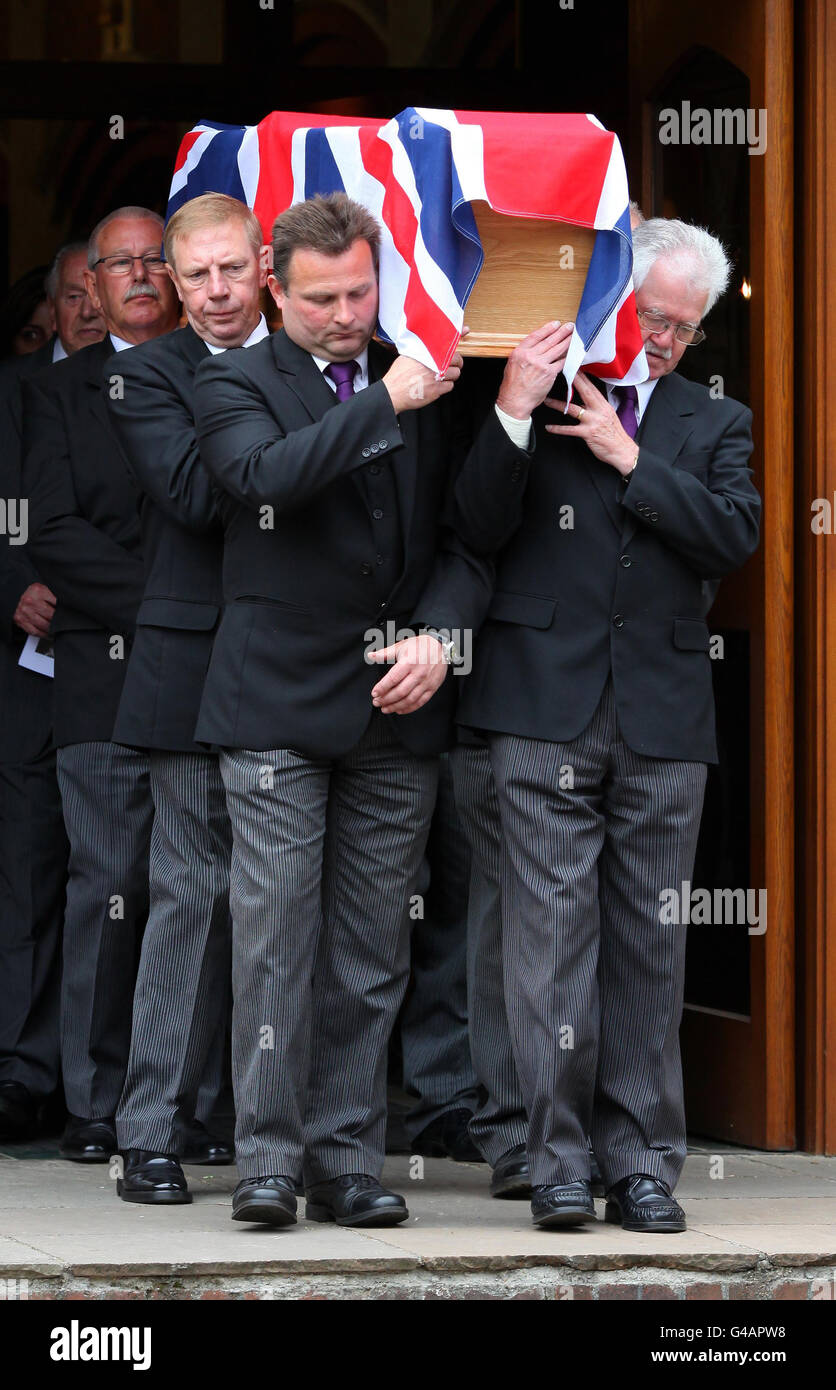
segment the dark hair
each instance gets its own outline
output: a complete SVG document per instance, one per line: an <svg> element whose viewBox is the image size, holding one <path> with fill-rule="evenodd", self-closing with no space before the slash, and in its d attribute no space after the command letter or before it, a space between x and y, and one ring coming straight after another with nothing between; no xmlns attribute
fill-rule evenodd
<svg viewBox="0 0 836 1390"><path fill-rule="evenodd" d="M287 289L289 264L294 250L309 249L327 255L335 256L343 254L358 240L367 240L371 250L376 274L379 264L380 227L373 215L362 205L349 198L344 192L324 196L318 195L292 206L276 218L272 228L273 274L283 289Z"/></svg>
<svg viewBox="0 0 836 1390"><path fill-rule="evenodd" d="M44 265L36 267L27 272L12 284L0 308L0 359L12 355L14 340L39 304L46 299L45 282L48 267Z"/></svg>

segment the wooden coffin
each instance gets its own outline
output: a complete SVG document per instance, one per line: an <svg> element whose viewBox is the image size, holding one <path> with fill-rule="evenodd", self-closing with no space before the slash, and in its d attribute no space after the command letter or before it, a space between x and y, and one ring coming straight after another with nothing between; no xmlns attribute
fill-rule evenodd
<svg viewBox="0 0 836 1390"><path fill-rule="evenodd" d="M465 322L471 331L459 346L465 356L504 357L533 329L552 319L573 320L577 311L593 249L595 231L549 220L512 217L495 212L486 202L474 202L473 210L486 258L465 310Z"/></svg>

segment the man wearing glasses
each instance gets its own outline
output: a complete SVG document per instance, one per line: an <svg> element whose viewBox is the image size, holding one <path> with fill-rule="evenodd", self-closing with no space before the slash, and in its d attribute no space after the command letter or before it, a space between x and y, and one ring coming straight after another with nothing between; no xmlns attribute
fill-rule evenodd
<svg viewBox="0 0 836 1390"><path fill-rule="evenodd" d="M91 301L106 322L106 337L27 381L23 397L23 491L29 500L30 552L39 575L58 600L51 628L55 644L55 745L64 819L70 843L61 1010L61 1055L69 1122L61 1145L62 1156L76 1161L103 1162L117 1149L113 1117L122 1087L130 1039L132 997L138 951L148 907L148 856L152 813L147 754L110 741L144 582L136 496L108 417L105 393L121 390L117 374L104 386L103 366L112 354L170 331L178 324L178 300L161 255L162 220L146 208L124 207L106 217L91 233L85 282Z"/></svg>
<svg viewBox="0 0 836 1390"><path fill-rule="evenodd" d="M496 406L528 428L512 466L473 455L458 477L459 534L473 550L496 557L498 583L458 712L461 724L485 732L495 782L502 853L502 961L510 1040L498 1020L491 1049L497 1076L516 1073L528 1122L527 1148L534 1225L550 1228L594 1220L588 1135L604 1179L607 1219L633 1231L684 1231L685 1215L672 1194L687 1151L678 1036L683 996L686 926L669 920L661 905L691 877L708 763L717 760L707 615L719 579L741 565L757 546L760 506L749 467L751 411L675 374L687 347L704 339L701 322L728 284L729 264L721 244L708 232L677 220L650 219L634 230L634 282L649 371L638 387L605 387L580 373L572 405L553 398L553 375L538 358L538 332L509 357ZM498 958L499 946L480 937L470 946L478 961Z"/></svg>

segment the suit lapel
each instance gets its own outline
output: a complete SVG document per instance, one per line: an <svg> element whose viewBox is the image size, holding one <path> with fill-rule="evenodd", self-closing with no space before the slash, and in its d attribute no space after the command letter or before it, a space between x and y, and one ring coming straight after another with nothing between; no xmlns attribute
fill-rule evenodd
<svg viewBox="0 0 836 1390"><path fill-rule="evenodd" d="M104 376L104 365L114 354L114 349L108 333L102 341L84 350L85 384L90 394L90 403L92 411L111 439L113 435L107 410L105 393L107 388Z"/></svg>
<svg viewBox="0 0 836 1390"><path fill-rule="evenodd" d="M583 452L581 466L593 483L609 519L616 531L620 535L623 523L623 510L620 504L620 479L613 468L603 463L594 456L584 443L572 441L569 436L564 436L579 452ZM606 399L606 386L596 379L592 378L593 383ZM550 410L549 415L553 421L553 415Z"/></svg>
<svg viewBox="0 0 836 1390"><path fill-rule="evenodd" d="M673 467L693 429L694 408L679 379L672 373L662 378L654 390L636 436L636 444L670 461ZM627 513L622 532L622 540L625 545L631 540L638 526L638 519L631 513ZM637 486L635 481L630 483L631 488Z"/></svg>
<svg viewBox="0 0 836 1390"><path fill-rule="evenodd" d="M292 341L283 329L272 335L271 344L277 369L285 375L287 385L297 397L313 421L321 420L327 410L334 408L338 403L336 397L324 379L322 373L310 354Z"/></svg>

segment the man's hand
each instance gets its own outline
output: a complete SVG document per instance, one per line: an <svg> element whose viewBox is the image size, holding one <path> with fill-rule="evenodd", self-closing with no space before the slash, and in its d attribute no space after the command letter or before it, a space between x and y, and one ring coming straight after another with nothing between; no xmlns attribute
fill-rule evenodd
<svg viewBox="0 0 836 1390"><path fill-rule="evenodd" d="M437 379L435 373L416 360L405 356L398 356L382 380L389 393L396 414L409 410L418 409L452 391L455 381L459 378L463 364L462 354L455 353L442 379Z"/></svg>
<svg viewBox="0 0 836 1390"><path fill-rule="evenodd" d="M385 714L408 714L426 704L444 681L448 669L444 659L441 644L434 636L423 634L400 641L389 647L368 653L368 660L378 662L393 660L397 663L372 689L373 704Z"/></svg>
<svg viewBox="0 0 836 1390"><path fill-rule="evenodd" d="M580 372L574 377L574 386L581 397L582 405L569 405L569 415L580 422L575 425L546 425L548 433L582 438L597 458L613 467L624 477L631 473L637 457L638 446L623 428L615 411L603 393L598 390L584 373ZM544 402L549 408L563 411L566 402L549 398Z"/></svg>
<svg viewBox="0 0 836 1390"><path fill-rule="evenodd" d="M521 341L508 358L496 402L497 406L508 415L521 420L527 420L534 409L543 402L556 377L562 370L574 328L574 324L552 321L534 331Z"/></svg>
<svg viewBox="0 0 836 1390"><path fill-rule="evenodd" d="M29 635L44 637L48 635L56 603L55 595L43 584L36 582L27 587L19 601L13 617L13 622Z"/></svg>

